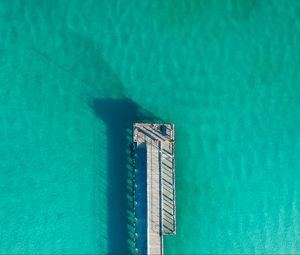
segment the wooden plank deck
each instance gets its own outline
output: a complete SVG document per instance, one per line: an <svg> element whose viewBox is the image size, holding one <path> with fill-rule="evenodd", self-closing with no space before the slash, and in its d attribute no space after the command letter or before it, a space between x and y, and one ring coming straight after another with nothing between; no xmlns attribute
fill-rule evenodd
<svg viewBox="0 0 300 255"><path fill-rule="evenodd" d="M168 124L152 124L134 123L133 141L136 145L135 148L146 148L146 158L144 164L146 167L145 173L147 182L146 189L147 196L145 196L147 201L142 202L147 206L146 210L141 210L136 206L136 212L137 222L141 222L141 218L144 223L145 211L147 212L146 229L143 223L144 229L141 229L141 224L136 223L136 236L141 239L136 239L136 254L145 254L146 249L148 254L163 254L163 234L175 234L176 225L175 202L175 179L174 140L174 125ZM135 169L138 173L142 168L139 160L139 169ZM136 197L140 199L142 196L139 191ZM136 189L137 191L141 190L141 187ZM141 240L147 240L142 243ZM137 158L138 152L135 153ZM145 232L147 236L144 238ZM137 187L140 185L136 183Z"/></svg>

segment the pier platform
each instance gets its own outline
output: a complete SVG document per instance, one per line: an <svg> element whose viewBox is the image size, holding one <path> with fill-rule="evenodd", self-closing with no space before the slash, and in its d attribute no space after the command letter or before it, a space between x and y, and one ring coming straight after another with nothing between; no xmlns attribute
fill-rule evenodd
<svg viewBox="0 0 300 255"><path fill-rule="evenodd" d="M135 254L163 254L163 235L176 234L176 215L175 192L175 179L174 136L174 125L170 124L155 124L135 123L133 127L134 160L135 164L135 216L136 220L135 227Z"/></svg>

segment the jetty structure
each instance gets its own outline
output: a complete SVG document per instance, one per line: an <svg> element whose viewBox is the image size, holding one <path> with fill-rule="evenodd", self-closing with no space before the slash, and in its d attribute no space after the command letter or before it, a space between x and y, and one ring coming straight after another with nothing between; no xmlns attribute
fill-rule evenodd
<svg viewBox="0 0 300 255"><path fill-rule="evenodd" d="M135 169L135 186L134 190L135 216L135 254L158 254L163 255L164 251L163 246L163 235L169 235L176 234L176 214L175 191L175 174L174 141L174 124L158 124L136 123L133 126L133 158Z"/></svg>

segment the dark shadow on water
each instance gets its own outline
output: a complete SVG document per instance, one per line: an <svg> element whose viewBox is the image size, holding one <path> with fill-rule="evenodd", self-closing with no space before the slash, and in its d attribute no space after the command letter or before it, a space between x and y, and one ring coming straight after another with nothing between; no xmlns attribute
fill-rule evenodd
<svg viewBox="0 0 300 255"><path fill-rule="evenodd" d="M97 117L104 121L106 125L107 143L107 160L108 174L107 178L108 184L107 196L108 202L108 231L107 235L108 241L108 254L129 254L133 252L134 242L134 217L133 184L134 173L131 162L131 156L130 147L132 140L132 126L134 122L151 122L160 121L160 119L145 111L137 104L128 98L112 99L104 99L90 98L89 104Z"/></svg>
<svg viewBox="0 0 300 255"><path fill-rule="evenodd" d="M123 85L117 74L106 60L102 53L101 40L82 36L82 33L75 33L66 28L61 37L62 44L55 52L51 51L42 45L33 45L29 48L30 52L38 56L46 62L82 84L82 90L85 97L87 94L95 96L88 99L89 105L97 117L104 121L106 125L107 147L107 180L108 186L107 191L108 207L108 223L106 237L107 235L108 245L106 253L113 254L125 254L132 253L134 242L134 222L133 199L133 180L134 176L130 154L130 144L132 140L132 124L135 122L155 122L160 120L143 109L137 104L131 100L125 97ZM99 182L102 180L96 179L95 182Z"/></svg>

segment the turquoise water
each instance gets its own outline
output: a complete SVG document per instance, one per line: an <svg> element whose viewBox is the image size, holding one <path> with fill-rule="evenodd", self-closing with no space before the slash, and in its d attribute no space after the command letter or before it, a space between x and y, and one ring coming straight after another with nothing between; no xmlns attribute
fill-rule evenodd
<svg viewBox="0 0 300 255"><path fill-rule="evenodd" d="M125 153L127 144L126 135L132 121L143 119L162 119L176 124L177 236L165 238L165 253L170 254L273 254L300 253L300 130L300 19L300 2L279 0L194 0L71 1L5 0L0 3L0 253L22 254L88 254L128 252L132 249L131 205L131 170Z"/></svg>

